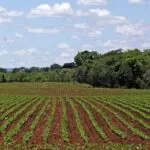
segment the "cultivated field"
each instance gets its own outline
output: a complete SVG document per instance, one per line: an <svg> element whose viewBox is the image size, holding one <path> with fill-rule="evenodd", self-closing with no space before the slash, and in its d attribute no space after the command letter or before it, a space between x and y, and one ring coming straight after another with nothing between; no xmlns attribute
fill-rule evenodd
<svg viewBox="0 0 150 150"><path fill-rule="evenodd" d="M82 149L148 149L150 148L150 90L132 90L110 89L102 89L92 88L88 85L70 84L44 83L31 84L23 83L25 84L16 83L14 84L0 84L0 148L15 149L23 146L33 149L38 147L40 149L71 149L75 148Z"/></svg>

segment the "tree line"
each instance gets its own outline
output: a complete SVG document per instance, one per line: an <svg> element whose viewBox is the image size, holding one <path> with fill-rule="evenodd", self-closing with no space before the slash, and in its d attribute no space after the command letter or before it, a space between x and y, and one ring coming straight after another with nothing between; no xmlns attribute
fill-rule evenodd
<svg viewBox="0 0 150 150"><path fill-rule="evenodd" d="M23 67L19 68L14 68L10 73L6 69L0 68L0 82L73 82L86 83L90 84L94 87L120 88L136 88L140 89L145 88L150 88L150 48L142 51L138 49L128 50L124 51L121 49L117 50L113 50L104 54L101 54L95 51L87 51L79 52L74 58L74 62L68 63L63 64L65 65L54 64L49 67L40 68L36 67L27 68Z"/></svg>

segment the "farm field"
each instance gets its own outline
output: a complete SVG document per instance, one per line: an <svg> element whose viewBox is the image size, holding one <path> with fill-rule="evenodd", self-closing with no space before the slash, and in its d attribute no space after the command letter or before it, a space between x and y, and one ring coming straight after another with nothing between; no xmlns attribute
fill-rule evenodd
<svg viewBox="0 0 150 150"><path fill-rule="evenodd" d="M108 89L103 89L93 88L88 85L55 83L13 83L11 84L0 84L0 149L3 149L7 147L7 149L15 149L23 146L27 148L36 149L71 149L75 148L80 149L149 149L150 145L150 90L142 90Z"/></svg>

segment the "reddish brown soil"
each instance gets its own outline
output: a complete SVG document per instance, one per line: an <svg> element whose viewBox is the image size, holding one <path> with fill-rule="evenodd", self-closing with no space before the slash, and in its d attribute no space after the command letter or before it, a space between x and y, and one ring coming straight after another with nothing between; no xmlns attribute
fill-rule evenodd
<svg viewBox="0 0 150 150"><path fill-rule="evenodd" d="M148 109L150 109L150 107L145 105L141 105L141 107ZM148 113L148 112L140 108L138 108L141 112ZM137 109L135 105L135 108L134 106L130 106L132 107L136 109ZM140 105L142 103L137 103L137 105ZM133 102L133 104L134 104L134 103Z"/></svg>
<svg viewBox="0 0 150 150"><path fill-rule="evenodd" d="M12 103L8 104L7 103L8 108L7 106L2 112L0 109L0 113L4 113L5 112L16 105L17 104L13 104L13 105L10 104ZM8 105L10 105L12 105L10 106L9 107ZM5 108L5 105L4 106ZM2 107L2 106L1 105L1 107Z"/></svg>
<svg viewBox="0 0 150 150"><path fill-rule="evenodd" d="M44 129L44 128L49 117L51 112L52 102L49 102L48 106L46 108L44 113L36 127L32 138L31 139L29 143L35 145L36 144L37 145L41 145L45 144L43 139Z"/></svg>
<svg viewBox="0 0 150 150"><path fill-rule="evenodd" d="M139 113L130 109L130 108L125 107L127 106L123 106L119 104L113 103L127 110L133 114L135 116L140 118L147 123L150 124L150 120L148 119L146 119ZM143 112L146 114L149 114L145 112ZM132 107L132 106L131 105L131 107ZM142 112L142 111L141 110L141 112Z"/></svg>
<svg viewBox="0 0 150 150"><path fill-rule="evenodd" d="M25 106L28 102L34 100L32 99L27 101L26 101L21 105L19 106L7 115L6 118L8 118L12 116L14 115L12 114L14 114ZM4 119L0 121L0 126L4 123L5 119ZM8 109L7 108L7 110L8 110Z"/></svg>
<svg viewBox="0 0 150 150"><path fill-rule="evenodd" d="M84 143L80 135L79 136L79 132L77 128L75 117L74 113L69 102L66 102L67 114L68 121L68 125L70 136L70 142L68 143L73 144L78 144L82 145Z"/></svg>
<svg viewBox="0 0 150 150"><path fill-rule="evenodd" d="M28 118L26 122L25 122L20 130L14 138L14 141L16 141L16 143L20 143L18 144L22 143L23 137L24 135L29 129L32 124L32 123L35 119L37 114L42 108L45 102L43 100L36 108L36 109Z"/></svg>
<svg viewBox="0 0 150 150"><path fill-rule="evenodd" d="M34 104L35 106L35 101L33 104L32 103L30 107L29 107L20 114L13 122L8 125L4 132L5 135L8 131L9 131L13 129L21 118L22 118L23 115L27 113L25 112L29 112L27 111L31 109ZM0 143L3 143L3 134L0 134ZM37 101L36 102L37 104ZM12 115L13 115L13 114L12 113Z"/></svg>
<svg viewBox="0 0 150 150"><path fill-rule="evenodd" d="M86 104L92 113L94 117L94 118L97 122L102 129L103 127L103 130L108 138L108 141L114 142L118 141L120 144L122 141L122 139L117 135L111 131L111 130L101 115L98 113L97 112L93 107L92 109L92 106L86 103Z"/></svg>
<svg viewBox="0 0 150 150"><path fill-rule="evenodd" d="M145 128L138 122L134 120L129 116L125 114L125 113L121 111L116 108L115 108L112 106L108 104L102 103L105 105L111 108L116 112L118 113L129 122L133 124L135 127L144 132L146 132L144 133L148 135L149 134L150 136L150 130L149 130ZM127 109L126 108L126 110L127 110ZM139 118L140 118L140 117L139 116Z"/></svg>
<svg viewBox="0 0 150 150"><path fill-rule="evenodd" d="M33 103L32 102L31 106L24 110L13 122L9 124L5 130L5 134L6 133L14 128L18 122L24 115L24 113L25 115L27 111L28 112L31 108L32 110L32 108L35 104L35 103L39 102L37 101ZM12 113L12 115L13 115L13 114Z"/></svg>
<svg viewBox="0 0 150 150"><path fill-rule="evenodd" d="M54 120L51 127L49 139L48 137L48 143L53 144L63 144L63 141L61 133L61 128L62 114L62 105L58 97L58 100L56 108Z"/></svg>
<svg viewBox="0 0 150 150"><path fill-rule="evenodd" d="M0 135L0 144L4 143L3 142L3 137L1 133Z"/></svg>
<svg viewBox="0 0 150 150"><path fill-rule="evenodd" d="M104 142L100 137L98 133L96 131L89 118L89 117L82 107L76 102L75 101L75 106L79 114L80 120L82 121L85 132L87 135L89 139L89 142L92 143L104 143Z"/></svg>
<svg viewBox="0 0 150 150"><path fill-rule="evenodd" d="M103 111L107 113L110 119L113 123L114 124L127 134L127 136L121 143L122 144L150 144L150 142L142 139L142 138L139 137L132 133L134 132L131 131L121 122L110 112L109 113L109 109L106 109L106 105L105 105L102 103L101 102L98 104L93 101L93 103L96 107L97 106ZM119 142L116 141L116 143L119 143ZM113 111L113 108L112 109Z"/></svg>
<svg viewBox="0 0 150 150"><path fill-rule="evenodd" d="M105 121L99 113L88 104L87 105L88 109L89 108L98 124L102 127L108 138L108 140L104 141L100 136L92 124L87 113L86 113L82 107L78 102L74 101L75 102L75 106L79 114L80 119L84 128L84 130L89 139L89 143L94 144L106 144L111 143L118 144L116 143L123 144L148 144L150 147L150 141L147 140L143 140L143 139L139 137L131 131L112 114L109 110L109 108L113 110L129 122L136 128L145 132L145 134L149 135L150 131L144 128L144 127L121 111L120 111L112 106L103 102L99 102L99 104L93 101L92 103L107 114L113 124L119 128L127 134L127 138L123 139L111 131L109 127ZM63 140L61 131L62 113L62 104L61 101L58 97L57 101L57 105L56 107L55 116L52 125L49 138L48 139L48 143L51 144L57 144L62 145L62 149L65 144ZM68 123L68 129L70 134L69 139L70 139L69 143L71 144L78 145L84 145L84 142L79 133L76 122L75 117L75 115L71 106L69 102L66 102L67 113ZM52 102L50 102L48 106L46 108L43 115L40 119L40 120L35 129L34 134L29 143L29 144L34 145L44 145L45 143L43 139L43 134L45 126L46 123L51 113ZM30 130L30 128L38 113L44 105L46 101L42 101L36 108L32 115L30 115L28 119L23 125L21 129L14 138L14 142L21 144L25 133ZM18 122L25 114L27 112L32 109L32 107L36 103L33 103L33 104L19 115L18 118L13 121L6 129L4 134L11 130L16 126ZM138 117L143 118L137 113L131 110L131 113ZM4 135L0 134L0 144L3 144L3 136ZM72 96L69 100L74 100ZM18 111L22 108L17 108L19 109L14 111ZM13 113L11 113L12 117ZM37 99L36 104L38 101Z"/></svg>

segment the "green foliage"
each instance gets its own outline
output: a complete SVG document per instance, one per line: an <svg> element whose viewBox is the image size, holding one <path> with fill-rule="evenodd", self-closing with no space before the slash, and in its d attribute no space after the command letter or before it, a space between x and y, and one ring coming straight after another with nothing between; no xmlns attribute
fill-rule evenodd
<svg viewBox="0 0 150 150"><path fill-rule="evenodd" d="M92 108L96 110L96 112L100 114L103 118L111 130L113 132L123 138L126 138L127 136L125 132L124 132L116 126L115 125L110 119L108 115L107 116L106 112L103 111L93 104L92 103L92 99L89 98L87 101L87 99L83 99L85 103L90 104L88 105L92 106Z"/></svg>
<svg viewBox="0 0 150 150"><path fill-rule="evenodd" d="M11 143L12 141L12 137L14 137L20 130L23 125L27 120L31 114L35 111L36 107L41 103L41 101L37 101L39 102L35 104L34 107L23 116L16 125L15 128L14 128L11 130L10 130L5 134L4 139L5 143Z"/></svg>
<svg viewBox="0 0 150 150"><path fill-rule="evenodd" d="M36 67L27 68L23 67L19 68L14 68L12 72L5 73L7 72L1 68L2 73L0 73L0 82L73 82L86 83L90 84L95 87L118 88L138 88L136 89L150 88L150 50L148 49L143 51L143 52L138 49L128 50L123 52L121 48L117 50L114 50L109 52L102 55L97 52L93 51L92 52L86 51L80 52L75 56L74 61L76 62L66 63L64 65L54 64L49 67L40 68Z"/></svg>
<svg viewBox="0 0 150 150"><path fill-rule="evenodd" d="M127 128L133 132L133 133L146 140L150 140L150 136L145 133L137 128L132 125L134 124L130 123L119 114L110 107L108 106L103 105L104 108L110 112L118 119L126 126L129 127ZM106 103L106 99L104 100L103 98L103 100L99 98L96 98L97 103L100 105L102 104L98 102L98 101L109 104L112 102L107 101ZM131 113L126 110L126 114L128 115L129 113L131 116ZM148 126L145 122L146 127L149 128L149 124ZM117 105L110 105L114 107ZM138 121L137 118L136 121ZM134 115L133 118L134 120Z"/></svg>
<svg viewBox="0 0 150 150"><path fill-rule="evenodd" d="M75 57L74 59L77 65L80 66L84 64L85 63L89 62L89 61L97 59L99 56L100 55L96 52L95 51L91 52L87 51L82 51L84 52L79 52Z"/></svg>
<svg viewBox="0 0 150 150"><path fill-rule="evenodd" d="M105 101L107 100L103 101L105 103L110 105L111 106L112 106L117 109L121 111L127 115L128 116L129 116L134 120L138 122L144 127L148 129L150 129L150 125L145 122L140 118L139 117L134 115L128 110L123 108L124 107L122 107L115 104L119 104L119 102L117 102L114 104L113 105L113 101ZM146 116L147 118L147 115Z"/></svg>
<svg viewBox="0 0 150 150"><path fill-rule="evenodd" d="M66 120L68 120L67 115L67 113L65 101L62 101L62 110L63 114L62 121L62 136L65 142L69 142L69 138L68 125L67 126L68 121Z"/></svg>
<svg viewBox="0 0 150 150"><path fill-rule="evenodd" d="M85 103L81 102L80 100L76 100L83 108L88 115L91 122L96 130L99 134L101 138L106 140L107 138L107 137L104 131L103 132L103 128L99 126L99 125L94 118L94 117L92 113L88 108Z"/></svg>
<svg viewBox="0 0 150 150"><path fill-rule="evenodd" d="M56 110L56 101L53 102L52 110L51 114L46 124L44 132L44 140L46 144L48 140L48 138L50 134L51 127L54 119L54 115Z"/></svg>
<svg viewBox="0 0 150 150"><path fill-rule="evenodd" d="M29 142L32 137L34 133L34 131L42 116L43 115L46 108L49 102L50 101L46 101L44 105L40 111L38 113L36 117L32 123L29 131L25 133L24 137L23 138L23 143L26 144Z"/></svg>
<svg viewBox="0 0 150 150"><path fill-rule="evenodd" d="M71 99L70 103L75 115L75 118L78 130L80 135L85 142L88 143L88 138L85 132L84 128L82 124L82 120L80 120L78 111L76 109L74 105L73 99L72 101Z"/></svg>

